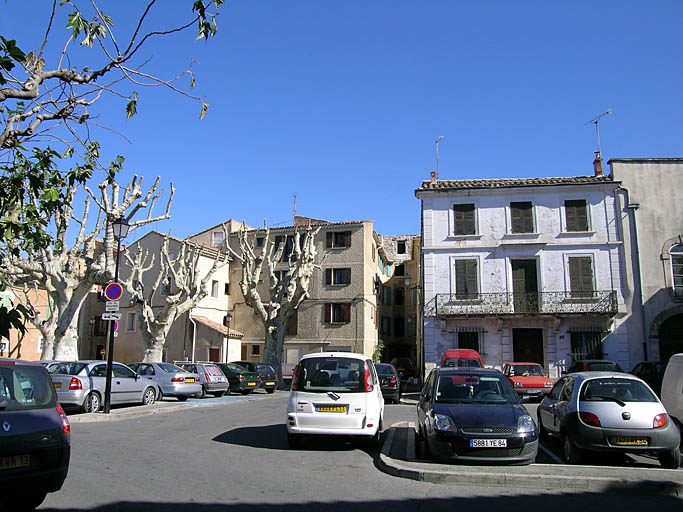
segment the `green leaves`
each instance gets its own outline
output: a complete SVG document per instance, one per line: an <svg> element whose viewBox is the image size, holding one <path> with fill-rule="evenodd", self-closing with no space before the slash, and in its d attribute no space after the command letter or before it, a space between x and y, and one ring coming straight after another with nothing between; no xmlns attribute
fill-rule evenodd
<svg viewBox="0 0 683 512"><path fill-rule="evenodd" d="M137 92L133 92L131 98L126 107L126 117L127 119L131 119L137 112L137 104L138 96Z"/></svg>
<svg viewBox="0 0 683 512"><path fill-rule="evenodd" d="M8 40L1 36L0 37L0 62L0 70L11 71L14 67L16 62L22 64L26 61L26 56L22 50L16 46L16 40ZM0 73L0 85L6 84L6 79Z"/></svg>

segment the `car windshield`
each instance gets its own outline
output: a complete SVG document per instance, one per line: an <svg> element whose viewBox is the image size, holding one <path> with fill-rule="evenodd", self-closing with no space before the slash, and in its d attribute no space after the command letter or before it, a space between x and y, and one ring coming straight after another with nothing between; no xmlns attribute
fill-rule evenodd
<svg viewBox="0 0 683 512"><path fill-rule="evenodd" d="M231 363L249 371L257 371L257 366L255 363L247 362L238 362L234 363Z"/></svg>
<svg viewBox="0 0 683 512"><path fill-rule="evenodd" d="M492 375L481 376L473 375L439 375L434 401L444 403L479 404L506 404L519 402L517 395L504 376Z"/></svg>
<svg viewBox="0 0 683 512"><path fill-rule="evenodd" d="M546 376L541 366L537 365L510 365L510 376L516 377L537 376Z"/></svg>
<svg viewBox="0 0 683 512"><path fill-rule="evenodd" d="M476 368L481 367L481 363L478 359L468 358L456 358L452 359L446 359L445 363L445 367L469 367Z"/></svg>
<svg viewBox="0 0 683 512"><path fill-rule="evenodd" d="M275 371L273 367L269 365L261 364L260 364L257 366L259 371L270 372L274 373Z"/></svg>
<svg viewBox="0 0 683 512"><path fill-rule="evenodd" d="M365 391L365 362L359 359L343 358L329 358L317 357L305 359L300 362L297 385L297 391L348 393Z"/></svg>
<svg viewBox="0 0 683 512"><path fill-rule="evenodd" d="M379 375L385 375L390 376L395 374L392 370L392 366L385 364L376 364L375 367L378 374Z"/></svg>
<svg viewBox="0 0 683 512"><path fill-rule="evenodd" d="M658 401L654 394L640 380L617 378L599 378L597 379L592 379L585 383L580 394L580 401L612 401L625 403L628 402L656 402Z"/></svg>
<svg viewBox="0 0 683 512"><path fill-rule="evenodd" d="M74 362L65 362L67 363L62 363L58 366L55 369L52 373L58 374L77 375L88 365L86 363Z"/></svg>
<svg viewBox="0 0 683 512"><path fill-rule="evenodd" d="M33 409L50 408L56 407L56 400L54 388L46 371L43 367L35 367L27 365L0 365L0 411L12 411Z"/></svg>
<svg viewBox="0 0 683 512"><path fill-rule="evenodd" d="M175 365L167 363L158 363L159 368L168 373L187 373L187 371Z"/></svg>

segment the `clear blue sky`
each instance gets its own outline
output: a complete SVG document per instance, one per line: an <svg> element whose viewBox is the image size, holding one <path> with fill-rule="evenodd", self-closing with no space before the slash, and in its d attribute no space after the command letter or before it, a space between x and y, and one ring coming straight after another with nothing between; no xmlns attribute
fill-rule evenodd
<svg viewBox="0 0 683 512"><path fill-rule="evenodd" d="M151 182L157 174L177 187L171 220L153 227L183 238L232 217L253 224L291 224L292 197L296 192L299 214L333 221L372 219L379 234L416 234L420 232L419 204L413 192L435 167L434 140L440 135L440 177L446 179L590 175L596 145L595 126L583 124L609 108L614 112L599 123L604 158L683 157L683 57L683 1L519 1L229 0L220 10L218 35L210 42L194 41L193 33L150 48L143 55L153 57L148 70L171 76L195 58L196 92L212 105L203 122L198 120L199 106L177 95L141 90L137 116L128 122L120 112L103 109L101 120L131 138L131 145L117 137L103 137L106 155L124 154L127 172L138 172ZM28 49L40 45L50 1L0 0L0 32ZM141 1L101 2L121 29ZM189 8L191 1L166 0L155 15L163 17ZM50 42L61 48L64 33L58 29Z"/></svg>

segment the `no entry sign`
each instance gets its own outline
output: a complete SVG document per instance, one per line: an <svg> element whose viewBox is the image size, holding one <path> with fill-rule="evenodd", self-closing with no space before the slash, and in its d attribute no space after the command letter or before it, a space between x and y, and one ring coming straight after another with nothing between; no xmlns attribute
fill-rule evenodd
<svg viewBox="0 0 683 512"><path fill-rule="evenodd" d="M110 283L105 289L105 295L108 300L117 300L121 297L122 293L122 286L118 283Z"/></svg>

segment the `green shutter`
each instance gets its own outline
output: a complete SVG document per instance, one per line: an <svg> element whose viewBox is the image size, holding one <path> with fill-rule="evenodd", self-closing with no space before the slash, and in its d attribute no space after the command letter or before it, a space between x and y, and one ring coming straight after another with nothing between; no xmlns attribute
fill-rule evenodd
<svg viewBox="0 0 683 512"><path fill-rule="evenodd" d="M454 235L464 235L475 234L474 211L474 204L461 204L457 205L454 205Z"/></svg>

